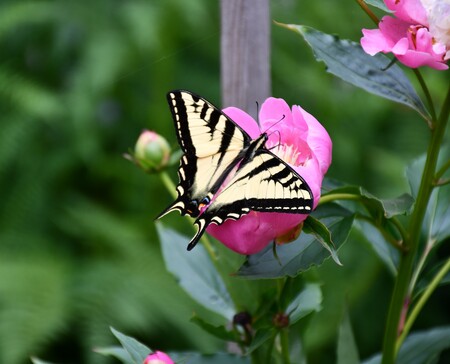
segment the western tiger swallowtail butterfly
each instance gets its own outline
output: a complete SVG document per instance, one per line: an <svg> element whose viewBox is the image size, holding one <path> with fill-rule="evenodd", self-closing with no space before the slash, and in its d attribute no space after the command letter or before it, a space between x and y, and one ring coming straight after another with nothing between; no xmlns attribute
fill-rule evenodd
<svg viewBox="0 0 450 364"><path fill-rule="evenodd" d="M265 144L268 139L268 133L263 133L254 140L239 126L216 107L206 100L188 91L178 90L167 93L167 97L175 125L178 141L183 153L178 171L179 181L177 188L178 198L157 217L159 218L177 209L181 214L196 218L194 223L197 227L197 232L186 247L190 251L198 242L208 225L212 223L220 225L228 219L236 220L252 211L303 214L311 213L313 206L313 196L311 190L303 178L286 163L266 148Z"/></svg>

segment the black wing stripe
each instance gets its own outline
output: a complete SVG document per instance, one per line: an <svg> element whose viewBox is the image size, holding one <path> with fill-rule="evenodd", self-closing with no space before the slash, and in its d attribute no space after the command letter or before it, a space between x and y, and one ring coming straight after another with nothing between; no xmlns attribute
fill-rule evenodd
<svg viewBox="0 0 450 364"><path fill-rule="evenodd" d="M230 123L226 123L223 135L220 146L219 151L221 154L218 163L220 165L226 153L234 134L235 128L234 124Z"/></svg>
<svg viewBox="0 0 450 364"><path fill-rule="evenodd" d="M207 122L211 130L211 132L212 134L214 130L219 121L222 114L219 110L215 109L214 108L210 114L209 120L207 120Z"/></svg>
<svg viewBox="0 0 450 364"><path fill-rule="evenodd" d="M276 159L272 159L270 160L265 162L260 164L260 165L237 180L238 181L251 178L271 168L275 167L279 165L279 163Z"/></svg>
<svg viewBox="0 0 450 364"><path fill-rule="evenodd" d="M200 113L200 118L205 120L206 115L209 108L210 108L208 104L206 103L204 103Z"/></svg>
<svg viewBox="0 0 450 364"><path fill-rule="evenodd" d="M192 154L195 153L195 147L192 142L190 134L189 127L188 123L181 121L187 120L188 116L186 106L181 94L179 93L168 93L167 97L170 107L177 132L177 137L179 144L184 152L188 154Z"/></svg>

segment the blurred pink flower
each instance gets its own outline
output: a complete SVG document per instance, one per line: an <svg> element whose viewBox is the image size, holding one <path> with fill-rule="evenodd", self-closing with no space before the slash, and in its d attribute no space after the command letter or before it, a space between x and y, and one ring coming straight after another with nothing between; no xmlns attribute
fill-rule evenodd
<svg viewBox="0 0 450 364"><path fill-rule="evenodd" d="M160 351L157 351L147 356L143 364L174 364L174 363L170 357L166 354L165 353Z"/></svg>
<svg viewBox="0 0 450 364"><path fill-rule="evenodd" d="M331 162L332 142L326 130L314 117L299 106L293 106L292 111L284 100L276 98L269 98L262 104L259 114L260 129L253 118L242 110L232 107L227 108L222 111L233 120L253 138L257 138L263 131L269 131L269 138L266 145L271 151L285 161L306 180L314 196L314 209L320 198L320 191L323 178ZM295 229L308 216L303 214L260 212L253 211L237 220L228 220L219 226L212 224L206 230L230 249L241 254L255 254L278 237L289 235L290 230ZM291 235L296 237L295 230Z"/></svg>
<svg viewBox="0 0 450 364"><path fill-rule="evenodd" d="M389 16L384 16L379 23L379 29L362 29L363 35L361 42L362 47L367 54L374 55L379 52L386 53L392 52L399 61L410 68L417 68L423 66L427 66L439 70L444 70L449 67L445 64L447 48L445 44L438 41L436 37L430 32L429 25L429 18L425 8L420 0L384 0L387 7L395 13L396 18Z"/></svg>

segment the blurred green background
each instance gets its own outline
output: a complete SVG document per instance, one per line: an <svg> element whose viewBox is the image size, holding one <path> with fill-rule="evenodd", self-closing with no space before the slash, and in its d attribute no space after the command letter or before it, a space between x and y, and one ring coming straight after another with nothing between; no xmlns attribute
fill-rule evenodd
<svg viewBox="0 0 450 364"><path fill-rule="evenodd" d="M60 1L0 1L0 303L0 362L10 364L28 363L30 354L61 363L109 363L91 349L115 343L108 327L112 326L141 340L153 348L213 352L222 346L188 321L192 312L201 310L178 286L164 268L152 219L172 200L157 176L148 176L122 157L134 143L143 128L152 129L165 136L175 148L175 135L165 96L169 90L180 88L193 90L219 105L220 101L220 18L218 1L204 0L127 1L122 0ZM272 25L272 71L273 95L301 105L326 126L334 142L333 163L328 176L353 184L361 184L370 191L383 197L394 197L408 189L404 174L405 163L425 150L428 134L425 125L413 111L363 92L327 74L323 64L316 63L309 48L297 34ZM388 272L361 236L356 231L340 252L343 268L328 261L321 267L307 272L323 282L324 310L298 325L311 363L333 362L337 327L347 302L361 356L366 357L379 350L392 279ZM363 27L374 27L355 2L284 0L272 0L272 19L285 23L303 24L358 41ZM450 323L449 293L441 288L431 299L417 323L417 328ZM439 101L448 82L448 76L425 70L424 74ZM167 221L181 223L178 216Z"/></svg>

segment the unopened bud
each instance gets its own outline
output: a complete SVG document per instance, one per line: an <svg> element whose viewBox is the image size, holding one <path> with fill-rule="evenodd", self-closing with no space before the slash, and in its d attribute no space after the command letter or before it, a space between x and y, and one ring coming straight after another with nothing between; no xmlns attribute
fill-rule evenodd
<svg viewBox="0 0 450 364"><path fill-rule="evenodd" d="M144 130L141 134L136 143L134 153L133 160L142 168L147 172L153 172L161 170L168 164L170 156L170 147L165 138L152 131Z"/></svg>

